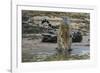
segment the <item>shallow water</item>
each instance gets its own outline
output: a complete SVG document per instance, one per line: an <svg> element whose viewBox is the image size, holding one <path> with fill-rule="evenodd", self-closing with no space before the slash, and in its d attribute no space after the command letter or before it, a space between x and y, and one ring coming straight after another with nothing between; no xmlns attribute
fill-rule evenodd
<svg viewBox="0 0 100 73"><path fill-rule="evenodd" d="M80 55L89 54L90 53L90 49L89 46L72 46L72 50L71 54L74 55Z"/></svg>

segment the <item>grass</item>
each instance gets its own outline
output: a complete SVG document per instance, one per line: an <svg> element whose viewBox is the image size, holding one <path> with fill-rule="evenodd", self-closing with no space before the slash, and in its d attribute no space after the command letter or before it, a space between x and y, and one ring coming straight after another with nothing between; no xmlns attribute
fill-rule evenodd
<svg viewBox="0 0 100 73"><path fill-rule="evenodd" d="M53 55L48 57L44 60L47 61L57 61L70 60L78 60L89 59L89 56L87 55L79 55L81 56L77 55L74 55L66 57L67 56L61 55Z"/></svg>
<svg viewBox="0 0 100 73"><path fill-rule="evenodd" d="M57 55L57 54L49 56L47 55L32 55L25 53L24 52L24 56L22 58L22 62L36 62L49 61L63 61L67 60L65 61L70 60L83 60L90 59L90 56L86 54L82 55L72 55L67 57L63 55L59 55L61 54Z"/></svg>

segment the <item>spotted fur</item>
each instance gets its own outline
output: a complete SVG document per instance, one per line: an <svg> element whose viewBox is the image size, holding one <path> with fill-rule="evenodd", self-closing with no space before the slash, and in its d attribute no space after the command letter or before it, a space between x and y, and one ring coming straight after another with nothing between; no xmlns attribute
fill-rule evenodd
<svg viewBox="0 0 100 73"><path fill-rule="evenodd" d="M59 52L63 53L64 54L69 54L69 49L71 49L71 40L72 42L70 35L70 29L69 25L65 25L63 22L59 27L57 40Z"/></svg>

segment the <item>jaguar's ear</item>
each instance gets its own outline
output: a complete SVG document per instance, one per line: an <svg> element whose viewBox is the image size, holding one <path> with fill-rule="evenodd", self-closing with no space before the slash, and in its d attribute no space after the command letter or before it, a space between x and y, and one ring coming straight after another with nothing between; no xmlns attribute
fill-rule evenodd
<svg viewBox="0 0 100 73"><path fill-rule="evenodd" d="M63 23L66 25L69 25L70 23L69 17L62 16L64 17L60 17L63 19Z"/></svg>

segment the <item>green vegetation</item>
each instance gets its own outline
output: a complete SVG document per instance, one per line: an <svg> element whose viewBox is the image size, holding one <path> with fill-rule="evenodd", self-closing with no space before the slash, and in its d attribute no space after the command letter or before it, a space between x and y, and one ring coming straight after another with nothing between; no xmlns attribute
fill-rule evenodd
<svg viewBox="0 0 100 73"><path fill-rule="evenodd" d="M89 59L89 56L87 55L82 55L78 56L80 55L75 55L67 57L63 55L53 55L48 57L44 60L49 61L57 61L70 60L80 60L85 59Z"/></svg>
<svg viewBox="0 0 100 73"><path fill-rule="evenodd" d="M52 56L45 55L47 56L43 55L33 55L25 54L25 52L23 56L25 57L22 58L22 62L35 62L48 61L62 61L75 60L85 60L90 58L90 56L86 54L82 55L74 55L67 57L63 55L50 55Z"/></svg>
<svg viewBox="0 0 100 73"><path fill-rule="evenodd" d="M89 13L80 13L76 12L78 13L74 12L57 12L43 11L32 11L28 10L24 10L22 11L22 15L23 17L27 16L31 17L36 16L50 16L48 17L54 16L59 17L64 16L68 16L68 17L81 19L88 18L89 20L90 16Z"/></svg>
<svg viewBox="0 0 100 73"><path fill-rule="evenodd" d="M36 26L31 26L27 24L28 25L23 25L22 32L23 33L27 34L34 33L40 33L44 31L42 29L44 28Z"/></svg>

